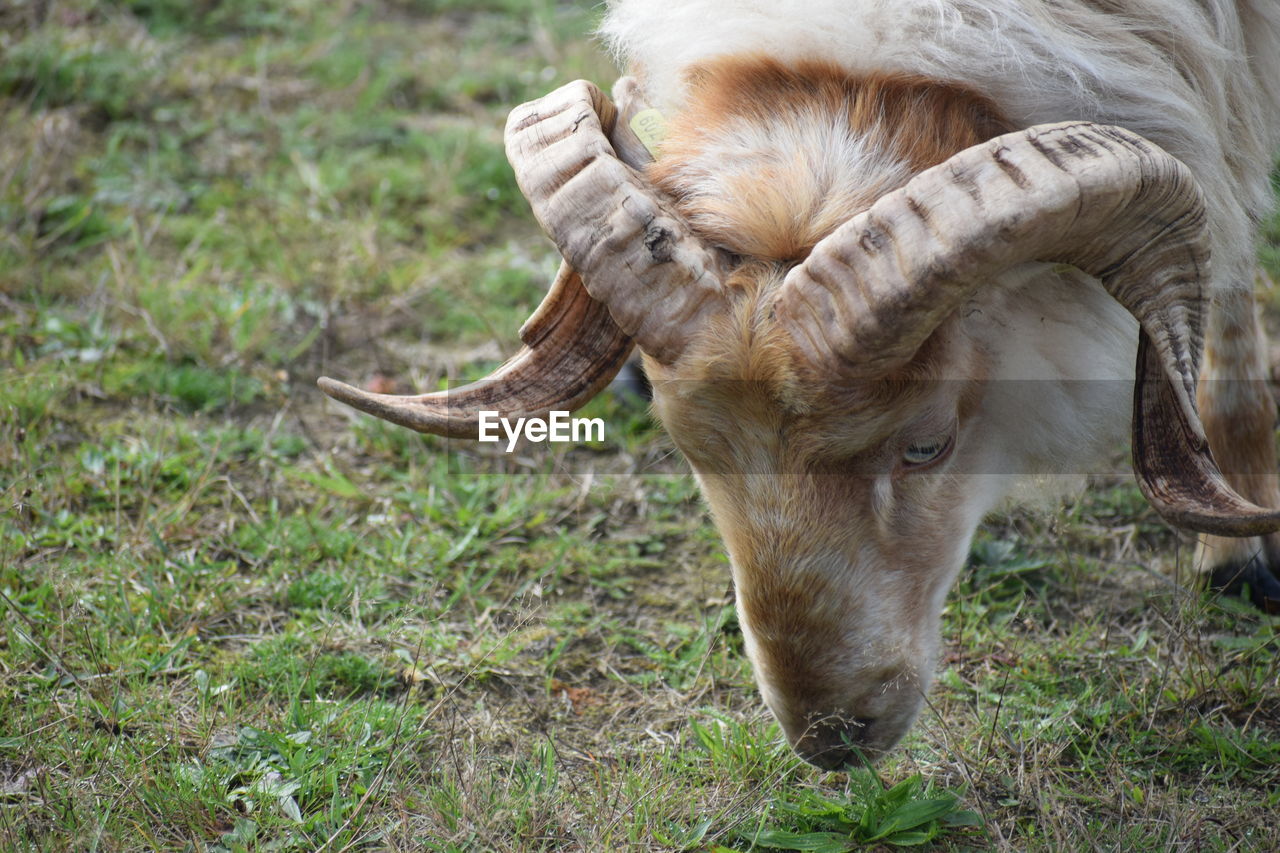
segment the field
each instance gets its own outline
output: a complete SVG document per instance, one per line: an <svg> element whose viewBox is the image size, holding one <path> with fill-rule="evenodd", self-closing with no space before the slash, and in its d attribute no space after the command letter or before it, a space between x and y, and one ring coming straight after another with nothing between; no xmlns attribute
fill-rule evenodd
<svg viewBox="0 0 1280 853"><path fill-rule="evenodd" d="M588 36L599 9L544 0L13 0L0 6L0 848L4 850L407 850L853 850L921 843L942 850L1280 850L1280 619L1186 588L1193 541L1159 521L1129 479L1099 477L1070 505L1002 512L984 526L944 616L945 659L926 712L899 751L872 771L826 774L796 760L761 704L741 649L726 560L684 464L635 398L606 394L584 412L606 420L608 441L597 448L513 454L421 437L330 404L314 387L319 374L401 392L482 374L511 351L558 264L515 186L500 146L506 110L578 76L609 84L616 73ZM1280 218L1267 224L1263 263L1280 275Z"/></svg>

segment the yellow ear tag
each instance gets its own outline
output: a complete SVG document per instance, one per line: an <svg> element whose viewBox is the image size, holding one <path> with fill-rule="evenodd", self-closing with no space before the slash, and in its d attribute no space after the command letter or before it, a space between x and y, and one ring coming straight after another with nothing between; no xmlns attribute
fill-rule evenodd
<svg viewBox="0 0 1280 853"><path fill-rule="evenodd" d="M666 134L666 123L662 113L652 107L636 113L629 122L629 126L653 158L657 159L663 138Z"/></svg>

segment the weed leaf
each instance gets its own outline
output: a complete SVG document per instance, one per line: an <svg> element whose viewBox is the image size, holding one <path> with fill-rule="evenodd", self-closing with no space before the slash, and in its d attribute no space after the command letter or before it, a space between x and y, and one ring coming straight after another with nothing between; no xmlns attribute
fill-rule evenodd
<svg viewBox="0 0 1280 853"><path fill-rule="evenodd" d="M755 836L754 843L769 848L791 851L810 851L810 853L844 853L854 849L856 845L847 835L825 832L800 833L777 829L773 830L763 830Z"/></svg>

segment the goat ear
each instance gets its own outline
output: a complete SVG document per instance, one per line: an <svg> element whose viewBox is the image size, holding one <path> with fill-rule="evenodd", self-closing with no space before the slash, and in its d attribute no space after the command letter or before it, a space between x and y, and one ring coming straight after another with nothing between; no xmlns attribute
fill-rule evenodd
<svg viewBox="0 0 1280 853"><path fill-rule="evenodd" d="M1133 428L1133 464L1141 490L1160 515L1173 525L1198 532L1237 537L1259 535L1280 530L1280 510L1259 507L1236 493L1226 481L1212 456L1199 424L1192 422L1146 332L1140 332L1134 395Z"/></svg>
<svg viewBox="0 0 1280 853"><path fill-rule="evenodd" d="M632 123L640 113L657 113L648 106L641 86L635 77L623 76L616 81L612 89L612 96L618 111L618 117L609 138L619 159L637 171L643 172L646 166L655 159L650 144L641 139Z"/></svg>

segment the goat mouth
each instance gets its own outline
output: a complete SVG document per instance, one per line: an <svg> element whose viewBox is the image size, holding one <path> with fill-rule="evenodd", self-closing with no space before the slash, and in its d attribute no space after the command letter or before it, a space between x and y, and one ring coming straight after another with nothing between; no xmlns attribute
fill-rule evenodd
<svg viewBox="0 0 1280 853"><path fill-rule="evenodd" d="M824 770L841 771L872 766L886 757L898 744L911 728L924 704L924 685L890 695L878 690L869 699L855 703L809 704L808 712L793 708L789 714L785 707L775 707L775 713L793 750L803 760Z"/></svg>
<svg viewBox="0 0 1280 853"><path fill-rule="evenodd" d="M810 722L795 737L789 737L793 750L805 761L821 769L831 771L846 771L876 764L892 750L910 727L915 714L908 715L904 718L892 715L875 718L832 714L810 716Z"/></svg>
<svg viewBox="0 0 1280 853"><path fill-rule="evenodd" d="M846 770L875 763L885 755L885 751L873 745L875 741L876 720L869 718L851 718L829 717L809 725L803 735L793 743L793 748L799 756L807 762L821 769L832 771Z"/></svg>

